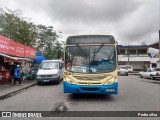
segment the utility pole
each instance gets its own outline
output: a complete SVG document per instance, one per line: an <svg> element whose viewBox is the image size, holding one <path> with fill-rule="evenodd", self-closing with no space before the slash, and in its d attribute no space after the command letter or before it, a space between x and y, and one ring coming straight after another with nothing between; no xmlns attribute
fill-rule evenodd
<svg viewBox="0 0 160 120"><path fill-rule="evenodd" d="M128 47L128 51L127 49L128 59L128 66L129 64L129 44Z"/></svg>
<svg viewBox="0 0 160 120"><path fill-rule="evenodd" d="M155 67L160 68L160 29L159 31L159 56L158 54L159 60L157 62L157 66Z"/></svg>
<svg viewBox="0 0 160 120"><path fill-rule="evenodd" d="M160 60L160 29L159 31L159 62Z"/></svg>

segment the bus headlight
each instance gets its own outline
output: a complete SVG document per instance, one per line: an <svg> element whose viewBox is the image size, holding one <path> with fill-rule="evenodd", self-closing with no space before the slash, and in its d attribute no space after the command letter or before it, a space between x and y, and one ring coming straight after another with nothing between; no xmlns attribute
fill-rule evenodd
<svg viewBox="0 0 160 120"><path fill-rule="evenodd" d="M73 80L69 80L70 85L71 84L75 84L75 83Z"/></svg>
<svg viewBox="0 0 160 120"><path fill-rule="evenodd" d="M53 74L52 77L58 76L58 74Z"/></svg>
<svg viewBox="0 0 160 120"><path fill-rule="evenodd" d="M107 80L105 84L109 84L107 85L113 84L116 80L117 79L113 77L111 78L108 80Z"/></svg>
<svg viewBox="0 0 160 120"><path fill-rule="evenodd" d="M71 84L75 84L75 81L66 76L64 76L64 80L69 83Z"/></svg>

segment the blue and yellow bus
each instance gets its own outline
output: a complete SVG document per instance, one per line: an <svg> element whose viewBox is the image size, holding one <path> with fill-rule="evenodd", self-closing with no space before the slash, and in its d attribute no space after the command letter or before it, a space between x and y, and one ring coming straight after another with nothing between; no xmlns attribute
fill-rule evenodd
<svg viewBox="0 0 160 120"><path fill-rule="evenodd" d="M64 83L63 81L64 89L64 93L71 93L76 94L80 93L97 94L117 94L118 90L117 73L117 43L113 36L109 35L79 35L77 36L69 36L66 41L65 52L64 61L65 65L64 76Z"/></svg>

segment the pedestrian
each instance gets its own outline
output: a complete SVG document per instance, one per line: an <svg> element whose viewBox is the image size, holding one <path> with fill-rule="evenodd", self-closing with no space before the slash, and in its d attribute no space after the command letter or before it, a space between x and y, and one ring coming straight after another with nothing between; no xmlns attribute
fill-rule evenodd
<svg viewBox="0 0 160 120"><path fill-rule="evenodd" d="M17 80L21 86L20 74L20 70L19 65L17 65L14 71L14 86L16 83Z"/></svg>
<svg viewBox="0 0 160 120"><path fill-rule="evenodd" d="M20 80L23 81L24 81L24 76L23 78L24 74L22 68L20 68Z"/></svg>

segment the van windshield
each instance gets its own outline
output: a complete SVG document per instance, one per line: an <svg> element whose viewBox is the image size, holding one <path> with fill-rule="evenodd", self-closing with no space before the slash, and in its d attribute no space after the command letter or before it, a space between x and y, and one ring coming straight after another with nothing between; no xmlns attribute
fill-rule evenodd
<svg viewBox="0 0 160 120"><path fill-rule="evenodd" d="M41 63L39 68L42 69L58 69L58 62L43 62Z"/></svg>

